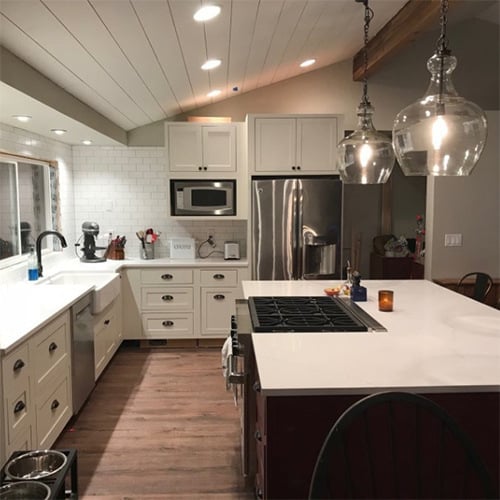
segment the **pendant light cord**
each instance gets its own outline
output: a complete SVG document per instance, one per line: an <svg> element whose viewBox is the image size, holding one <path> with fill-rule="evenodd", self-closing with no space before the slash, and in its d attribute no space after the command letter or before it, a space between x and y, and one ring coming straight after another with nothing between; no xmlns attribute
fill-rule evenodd
<svg viewBox="0 0 500 500"><path fill-rule="evenodd" d="M437 43L437 51L438 55L449 55L450 51L448 47L447 28L448 0L441 0L440 11L440 25L441 29L440 36Z"/></svg>
<svg viewBox="0 0 500 500"><path fill-rule="evenodd" d="M367 47L369 39L369 27L370 23L374 16L374 12L368 5L368 0L356 0L356 2L360 2L364 4L365 8L364 19L364 48L363 52L364 62L363 85L363 91L362 104L365 109L371 105L367 95L368 91L368 79L367 75L368 69L368 52Z"/></svg>
<svg viewBox="0 0 500 500"><path fill-rule="evenodd" d="M450 55L451 53L448 46L448 39L446 35L447 25L448 0L441 0L440 11L440 25L441 29L440 36L437 43L436 52L440 60L439 77L439 92L437 106L437 115L445 115L444 104L442 99L444 80L444 61L445 57Z"/></svg>

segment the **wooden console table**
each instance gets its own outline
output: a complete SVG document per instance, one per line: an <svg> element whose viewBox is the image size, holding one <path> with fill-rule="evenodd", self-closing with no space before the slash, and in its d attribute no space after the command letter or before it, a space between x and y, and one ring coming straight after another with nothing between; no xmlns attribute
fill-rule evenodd
<svg viewBox="0 0 500 500"><path fill-rule="evenodd" d="M386 257L372 252L370 258L370 279L424 279L424 265L417 262L411 257Z"/></svg>

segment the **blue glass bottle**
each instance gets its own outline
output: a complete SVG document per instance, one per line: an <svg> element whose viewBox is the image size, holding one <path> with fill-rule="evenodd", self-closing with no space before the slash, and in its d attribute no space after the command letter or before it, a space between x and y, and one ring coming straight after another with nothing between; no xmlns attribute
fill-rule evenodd
<svg viewBox="0 0 500 500"><path fill-rule="evenodd" d="M360 285L361 276L357 270L352 273L352 278L353 284L351 288L351 299L354 301L367 301L367 292L366 287Z"/></svg>

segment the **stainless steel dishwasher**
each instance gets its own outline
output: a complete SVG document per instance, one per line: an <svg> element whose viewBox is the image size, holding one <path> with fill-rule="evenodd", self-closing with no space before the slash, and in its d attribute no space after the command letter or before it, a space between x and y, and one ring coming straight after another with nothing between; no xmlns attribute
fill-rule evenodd
<svg viewBox="0 0 500 500"><path fill-rule="evenodd" d="M71 319L72 317L71 342L72 364L72 391L73 413L77 415L95 385L94 343L93 318L91 314L91 295L90 293L78 301L72 308Z"/></svg>

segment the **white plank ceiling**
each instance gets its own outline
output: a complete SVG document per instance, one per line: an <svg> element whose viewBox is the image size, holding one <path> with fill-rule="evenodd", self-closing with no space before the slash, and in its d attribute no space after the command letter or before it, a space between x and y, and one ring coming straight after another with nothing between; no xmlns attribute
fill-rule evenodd
<svg viewBox="0 0 500 500"><path fill-rule="evenodd" d="M234 95L234 86L242 93L349 58L362 46L363 5L351 0L216 0L222 10L218 17L205 23L194 22L193 14L203 3L198 0L0 0L0 44L54 82L125 130L168 118L212 102L206 95L212 90L222 90L217 101ZM370 30L374 34L405 4L407 0L373 0L370 4L376 13ZM222 59L221 67L208 72L199 68L208 57ZM317 58L317 64L306 69L299 68L299 63L308 58Z"/></svg>
<svg viewBox="0 0 500 500"><path fill-rule="evenodd" d="M200 0L0 0L0 44L58 85L126 131L191 110L215 101L224 99L350 58L362 47L363 5L353 0L213 0L223 9L218 17L205 23L194 22L193 14L204 2ZM370 29L371 37L403 7L407 0L371 0L370 5L376 14ZM209 57L223 60L221 66L209 72L201 70L201 66ZM308 68L299 68L299 62L314 57L318 62ZM221 90L221 95L211 99L206 94L215 89Z"/></svg>

